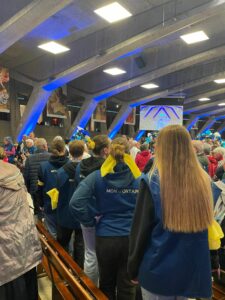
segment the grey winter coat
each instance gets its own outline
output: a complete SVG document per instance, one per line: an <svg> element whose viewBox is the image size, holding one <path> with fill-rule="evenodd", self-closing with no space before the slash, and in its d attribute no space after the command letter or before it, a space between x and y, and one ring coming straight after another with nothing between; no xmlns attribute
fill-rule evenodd
<svg viewBox="0 0 225 300"><path fill-rule="evenodd" d="M13 165L0 161L0 286L11 281L24 274L36 266L41 262L41 255L42 257L41 247L37 232L32 215L30 211L27 199L27 193L23 178L19 170Z"/></svg>

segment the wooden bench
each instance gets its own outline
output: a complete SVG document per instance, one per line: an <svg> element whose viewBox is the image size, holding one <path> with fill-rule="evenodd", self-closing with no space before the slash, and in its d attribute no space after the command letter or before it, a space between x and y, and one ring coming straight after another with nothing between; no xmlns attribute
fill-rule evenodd
<svg viewBox="0 0 225 300"><path fill-rule="evenodd" d="M222 285L218 283L214 282L213 285L213 297L211 297L215 300L225 300L225 287Z"/></svg>
<svg viewBox="0 0 225 300"><path fill-rule="evenodd" d="M37 222L37 228L39 233L40 239L42 245L43 253L42 265L48 276L52 282L52 300L70 300L74 299L87 300L106 300L108 299L95 285L84 273L83 271L76 263L72 258L62 247L58 242L54 240L45 228L41 222Z"/></svg>

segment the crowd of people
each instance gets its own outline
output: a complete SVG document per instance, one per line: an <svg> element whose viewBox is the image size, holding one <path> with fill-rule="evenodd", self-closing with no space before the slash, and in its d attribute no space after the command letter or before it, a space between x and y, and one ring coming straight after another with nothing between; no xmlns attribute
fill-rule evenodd
<svg viewBox="0 0 225 300"><path fill-rule="evenodd" d="M92 138L88 137L67 142L60 136L56 136L50 145L42 138L35 137L33 133L24 137L18 145L14 145L11 137L5 137L0 152L0 190L2 195L0 205L0 238L1 248L0 299L5 300L27 299L37 300L37 290L36 267L41 261L41 249L35 226L35 220L42 221L51 235L68 251L77 263L110 300L130 300L141 299L145 300L174 298L210 298L212 294L211 285L211 269L219 269L219 262L211 266L208 236L208 229L214 222L213 206L222 192L213 182L222 181L225 176L225 150L218 141L209 139L192 141L189 134L183 126L174 125L166 127L160 131L158 137L151 140L145 138L139 142L126 136L120 136L111 141L106 135L98 135ZM27 195L31 195L33 201L34 219L30 213ZM214 251L211 256L218 258L218 252Z"/></svg>

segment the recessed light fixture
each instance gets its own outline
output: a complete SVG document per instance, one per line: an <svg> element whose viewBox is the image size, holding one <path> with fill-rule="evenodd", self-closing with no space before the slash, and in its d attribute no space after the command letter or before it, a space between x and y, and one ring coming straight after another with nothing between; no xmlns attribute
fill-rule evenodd
<svg viewBox="0 0 225 300"><path fill-rule="evenodd" d="M117 103L116 108L119 108L119 105Z"/></svg>
<svg viewBox="0 0 225 300"><path fill-rule="evenodd" d="M195 32L188 34L180 36L180 38L186 42L188 44L192 44L206 40L210 39L209 38L205 33L204 31L198 31L196 32Z"/></svg>
<svg viewBox="0 0 225 300"><path fill-rule="evenodd" d="M204 102L202 101L209 101L211 99L209 98L201 98L197 100Z"/></svg>
<svg viewBox="0 0 225 300"><path fill-rule="evenodd" d="M60 44L53 41L46 43L38 46L38 48L40 48L46 51L50 52L54 54L57 54L65 52L70 50L70 49Z"/></svg>
<svg viewBox="0 0 225 300"><path fill-rule="evenodd" d="M151 83L147 84L141 85L141 87L147 89L152 89L160 87L159 86L155 84Z"/></svg>
<svg viewBox="0 0 225 300"><path fill-rule="evenodd" d="M114 2L110 4L102 7L98 9L94 10L94 12L104 19L110 23L113 23L127 18L133 15L121 5L117 2Z"/></svg>
<svg viewBox="0 0 225 300"><path fill-rule="evenodd" d="M221 78L221 79L214 80L215 83L220 84L225 83L225 78Z"/></svg>
<svg viewBox="0 0 225 300"><path fill-rule="evenodd" d="M103 72L109 74L113 76L120 75L126 73L126 71L116 67L114 68L112 68L103 70Z"/></svg>
<svg viewBox="0 0 225 300"><path fill-rule="evenodd" d="M221 103L219 104L217 105L219 106L225 106L225 103Z"/></svg>

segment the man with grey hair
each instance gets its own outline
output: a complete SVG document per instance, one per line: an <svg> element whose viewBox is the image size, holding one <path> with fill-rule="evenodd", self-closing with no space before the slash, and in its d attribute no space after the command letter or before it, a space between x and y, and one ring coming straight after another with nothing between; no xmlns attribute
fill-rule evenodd
<svg viewBox="0 0 225 300"><path fill-rule="evenodd" d="M208 172L209 162L208 158L205 154L204 151L204 147L203 142L202 142L198 140L193 140L192 143L197 156L197 158L203 169L207 172Z"/></svg>
<svg viewBox="0 0 225 300"><path fill-rule="evenodd" d="M34 206L34 214L38 214L40 212L39 205L36 200L35 197L35 193L37 189L38 177L38 173L39 167L41 162L46 161L50 158L50 153L48 153L48 148L46 140L43 138L38 138L35 143L36 149L35 153L31 155L26 159L24 171L24 177L26 186L28 191L31 195L33 200Z"/></svg>
<svg viewBox="0 0 225 300"><path fill-rule="evenodd" d="M212 148L210 144L206 143L204 143L203 146L203 151L206 156L210 155L211 151L211 147Z"/></svg>

